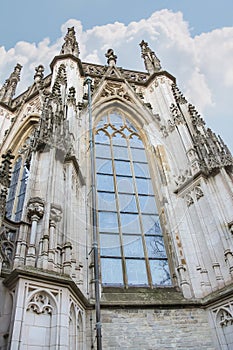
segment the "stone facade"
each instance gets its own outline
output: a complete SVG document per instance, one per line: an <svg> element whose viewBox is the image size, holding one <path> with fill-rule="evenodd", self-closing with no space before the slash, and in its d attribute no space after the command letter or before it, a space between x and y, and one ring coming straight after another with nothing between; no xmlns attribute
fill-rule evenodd
<svg viewBox="0 0 233 350"><path fill-rule="evenodd" d="M73 28L69 28L60 52L51 62L51 74L45 77L42 64L35 68L34 81L29 89L17 97L13 97L20 78L21 64L17 65L0 90L0 126L2 163L0 169L0 349L146 349L205 349L232 349L233 289L233 229L233 159L223 140L207 128L203 119L180 91L173 76L164 70L158 58L145 41L140 43L142 57L145 64L146 72L131 71L117 66L117 56L111 48L106 53L107 65L100 65L82 62L79 57L79 48ZM117 209L111 211L112 201L105 202L103 212L114 212L118 219L120 246L115 246L112 226L101 233L100 204L96 202L96 190L108 196L107 181L103 183L101 192L95 184L95 163L92 138L109 136L113 155L115 135L128 146L117 150L129 152L132 176L127 178L134 184L134 191L121 194L117 180L124 177L125 167L119 175L116 168L102 171L103 178L114 177L114 185ZM152 191L156 201L157 232L153 234L145 229L144 217L139 201L148 197L146 217L151 218ZM136 204L129 213L121 208L119 198L126 198L130 192ZM137 206L137 218L125 232L119 222L125 214L133 218ZM136 184L149 183L148 191L140 194ZM141 145L133 155L129 147L136 139ZM140 221L141 236L130 230ZM145 152L147 160L136 162L133 157L140 157ZM103 238L112 238L104 249L101 243ZM143 170L143 176L136 174L135 163ZM122 241L130 236L136 239L124 245ZM152 237L157 240L153 249L148 244ZM119 260L123 270L114 270ZM105 276L112 283L105 283ZM93 225L95 217L98 225Z"/></svg>

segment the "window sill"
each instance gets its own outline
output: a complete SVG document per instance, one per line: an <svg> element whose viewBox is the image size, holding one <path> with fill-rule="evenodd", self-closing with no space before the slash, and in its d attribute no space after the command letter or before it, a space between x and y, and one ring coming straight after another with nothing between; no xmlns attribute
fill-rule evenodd
<svg viewBox="0 0 233 350"><path fill-rule="evenodd" d="M101 307L123 307L135 307L133 306L141 307L153 307L157 306L164 307L174 307L178 305L190 306L199 305L199 302L196 300L188 300L184 298L181 292L175 287L170 286L162 287L147 288L143 287L129 287L129 288L109 286L109 287L104 286L102 291L101 300Z"/></svg>

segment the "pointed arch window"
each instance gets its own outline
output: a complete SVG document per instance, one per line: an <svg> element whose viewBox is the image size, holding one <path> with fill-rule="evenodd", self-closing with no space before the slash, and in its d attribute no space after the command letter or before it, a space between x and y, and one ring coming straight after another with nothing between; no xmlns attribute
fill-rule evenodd
<svg viewBox="0 0 233 350"><path fill-rule="evenodd" d="M166 252L155 199L145 148L138 131L129 120L118 112L114 112L103 117L96 126L95 139L96 172L97 190L98 226L100 245L102 283L108 285L170 285L171 283Z"/></svg>
<svg viewBox="0 0 233 350"><path fill-rule="evenodd" d="M22 214L26 190L29 174L30 164L30 160L29 156L24 156L24 157L20 155L16 160L11 177L11 181L8 194L8 198L6 204L6 217L16 222L20 221Z"/></svg>

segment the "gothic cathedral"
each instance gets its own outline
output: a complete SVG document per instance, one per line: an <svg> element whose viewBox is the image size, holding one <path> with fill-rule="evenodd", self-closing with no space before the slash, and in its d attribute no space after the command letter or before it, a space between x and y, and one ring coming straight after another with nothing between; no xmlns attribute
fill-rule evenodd
<svg viewBox="0 0 233 350"><path fill-rule="evenodd" d="M117 67L117 56L111 48L106 52L106 65L81 62L74 28L68 28L60 53L50 62L51 73L45 77L43 65L36 66L33 84L18 97L14 97L22 68L19 63L0 90L0 149L1 153L0 174L0 350L7 350L86 350L90 349L105 350L228 350L233 349L233 158L223 140L209 129L193 105L188 102L178 87L175 78L161 67L160 60L145 41L140 42L141 55L145 65L144 73Z"/></svg>

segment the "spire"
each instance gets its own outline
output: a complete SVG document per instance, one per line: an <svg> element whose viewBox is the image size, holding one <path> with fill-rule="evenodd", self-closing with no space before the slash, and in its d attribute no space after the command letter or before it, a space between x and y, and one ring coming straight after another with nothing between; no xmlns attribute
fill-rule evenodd
<svg viewBox="0 0 233 350"><path fill-rule="evenodd" d="M22 67L18 62L14 69L13 73L11 73L10 78L6 80L4 84L0 90L0 102L2 102L8 105L10 105L13 97L15 94L16 88L18 83L20 79L20 74Z"/></svg>
<svg viewBox="0 0 233 350"><path fill-rule="evenodd" d="M114 53L113 49L108 49L107 54L106 52L105 57L107 57L107 61L108 65L112 67L116 65L117 57Z"/></svg>
<svg viewBox="0 0 233 350"><path fill-rule="evenodd" d="M78 58L79 56L79 49L77 41L75 36L75 32L74 27L70 27L72 28L69 28L65 37L64 40L65 41L60 52L61 56L63 54L71 54Z"/></svg>
<svg viewBox="0 0 233 350"><path fill-rule="evenodd" d="M161 70L161 68L160 61L152 50L148 47L148 43L143 40L142 40L140 44L139 44L141 47L141 56L144 60L145 67L149 74L152 74Z"/></svg>

